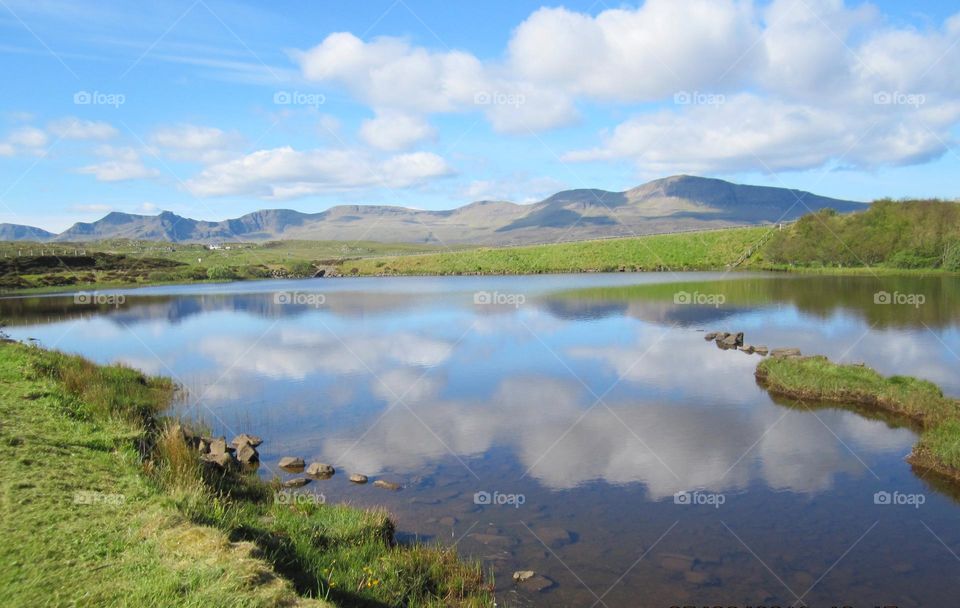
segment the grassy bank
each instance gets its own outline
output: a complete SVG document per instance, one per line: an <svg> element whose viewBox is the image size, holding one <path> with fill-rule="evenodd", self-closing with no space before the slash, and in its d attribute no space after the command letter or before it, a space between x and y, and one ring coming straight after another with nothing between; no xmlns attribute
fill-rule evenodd
<svg viewBox="0 0 960 608"><path fill-rule="evenodd" d="M476 606L493 604L480 568L460 562L455 554L438 548L395 545L391 520L385 513L308 501L276 500L278 487L250 475L202 466L197 453L188 448L179 427L167 427L159 417L175 394L175 387L165 379L149 378L124 367L99 367L81 359L6 342L0 346L0 443L5 465L0 468L3 508L0 550L0 601L3 605L230 606Z"/></svg>
<svg viewBox="0 0 960 608"><path fill-rule="evenodd" d="M446 275L469 274L536 274L540 273L687 270L704 270L722 268L734 263L747 251L754 247L771 228L744 228L701 232L502 248L484 248L465 251L408 256L374 257L344 262L339 266L343 275Z"/></svg>
<svg viewBox="0 0 960 608"><path fill-rule="evenodd" d="M874 408L905 417L921 426L921 436L909 459L916 466L935 470L960 482L960 402L944 396L940 388L930 382L903 376L886 377L865 366L836 364L821 356L796 358L767 358L758 365L756 375L758 382L772 393L806 401L827 402Z"/></svg>

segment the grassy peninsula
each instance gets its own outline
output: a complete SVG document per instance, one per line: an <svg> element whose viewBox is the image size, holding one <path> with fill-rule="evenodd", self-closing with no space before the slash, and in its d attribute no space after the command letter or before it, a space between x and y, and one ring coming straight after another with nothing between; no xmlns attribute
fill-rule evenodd
<svg viewBox="0 0 960 608"><path fill-rule="evenodd" d="M0 469L3 515L0 527L0 604L12 606L71 605L152 606L490 606L493 600L480 567L460 562L454 553L434 547L396 545L392 520L385 513L305 500L276 501L278 485L257 480L256 476L203 466L196 451L187 447L181 428L161 416L178 389L167 379L147 377L123 366L97 366L86 360L6 341L0 345L0 441L5 465Z"/></svg>
<svg viewBox="0 0 960 608"><path fill-rule="evenodd" d="M911 463L921 468L931 469L960 482L960 402L945 396L939 387L928 381L898 375L886 377L863 365L837 364L821 356L765 359L757 367L756 376L759 383L772 393L800 400L865 406L904 417L919 425L922 430L920 439L909 458Z"/></svg>

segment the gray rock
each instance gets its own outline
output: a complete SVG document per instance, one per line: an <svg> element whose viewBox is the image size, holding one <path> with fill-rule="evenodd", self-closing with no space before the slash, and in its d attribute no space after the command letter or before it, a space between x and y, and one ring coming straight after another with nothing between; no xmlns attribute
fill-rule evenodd
<svg viewBox="0 0 960 608"><path fill-rule="evenodd" d="M771 356L775 358L796 358L802 356L800 349L796 348L776 348L778 349L773 349L770 353Z"/></svg>
<svg viewBox="0 0 960 608"><path fill-rule="evenodd" d="M323 479L328 479L335 474L335 468L329 464L314 462L307 467L305 472L308 476Z"/></svg>
<svg viewBox="0 0 960 608"><path fill-rule="evenodd" d="M740 350L748 354L752 354L754 353L756 349L753 345L744 345L740 347Z"/></svg>
<svg viewBox="0 0 960 608"><path fill-rule="evenodd" d="M209 454L221 454L235 451L233 447L227 445L226 442L225 437L219 437L211 441L209 445Z"/></svg>
<svg viewBox="0 0 960 608"><path fill-rule="evenodd" d="M232 439L231 444L239 450L242 446L242 445L247 444L255 448L262 444L262 439L257 436L242 433Z"/></svg>
<svg viewBox="0 0 960 608"><path fill-rule="evenodd" d="M354 473L349 476L349 481L358 484L366 484L369 478L365 475L359 474Z"/></svg>
<svg viewBox="0 0 960 608"><path fill-rule="evenodd" d="M705 334L704 339L707 341L711 341L716 339L719 333L715 332L710 332Z"/></svg>
<svg viewBox="0 0 960 608"><path fill-rule="evenodd" d="M765 356L769 353L769 350L767 346L754 346L754 351L758 354Z"/></svg>
<svg viewBox="0 0 960 608"><path fill-rule="evenodd" d="M237 448L236 457L239 462L247 464L259 462L259 455L256 449L252 445L245 443Z"/></svg>
<svg viewBox="0 0 960 608"><path fill-rule="evenodd" d="M384 480L376 480L373 484L373 486L384 489L395 491L401 489L401 484Z"/></svg>
<svg viewBox="0 0 960 608"><path fill-rule="evenodd" d="M202 455L200 460L215 466L220 469L227 470L233 468L235 464L235 462L231 454L224 452L219 453L211 453Z"/></svg>
<svg viewBox="0 0 960 608"><path fill-rule="evenodd" d="M282 457L279 462L279 467L290 472L301 472L305 466L304 459L297 457Z"/></svg>

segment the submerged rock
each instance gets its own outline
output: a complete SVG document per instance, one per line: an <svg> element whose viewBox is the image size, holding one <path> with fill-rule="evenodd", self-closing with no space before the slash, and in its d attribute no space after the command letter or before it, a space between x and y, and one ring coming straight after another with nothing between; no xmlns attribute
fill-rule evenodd
<svg viewBox="0 0 960 608"><path fill-rule="evenodd" d="M384 480L377 480L372 484L376 487L390 490L395 491L401 489L401 484Z"/></svg>
<svg viewBox="0 0 960 608"><path fill-rule="evenodd" d="M533 578L536 574L533 570L523 570L521 571L517 571L513 573L512 577L515 582L524 582L529 580Z"/></svg>
<svg viewBox="0 0 960 608"><path fill-rule="evenodd" d="M283 482L283 487L288 488L297 488L302 487L310 483L310 480L304 477L296 477Z"/></svg>

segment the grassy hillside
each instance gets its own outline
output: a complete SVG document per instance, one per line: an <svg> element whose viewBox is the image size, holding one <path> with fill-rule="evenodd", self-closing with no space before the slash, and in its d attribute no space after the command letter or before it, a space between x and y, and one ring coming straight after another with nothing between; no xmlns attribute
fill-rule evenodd
<svg viewBox="0 0 960 608"><path fill-rule="evenodd" d="M484 248L459 252L352 260L341 264L341 272L346 275L407 274L441 275L454 274L525 274L567 272L608 272L625 271L692 270L722 268L734 262L764 238L771 228L744 228L726 230L591 241L493 249Z"/></svg>
<svg viewBox="0 0 960 608"><path fill-rule="evenodd" d="M844 216L828 210L804 216L788 230L774 235L765 248L765 257L770 263L805 267L868 266L908 269L941 269L960 272L960 204L933 200L923 200L896 202L888 200L874 202L866 212Z"/></svg>
<svg viewBox="0 0 960 608"><path fill-rule="evenodd" d="M7 606L75 605L104 606L490 606L492 602L479 567L463 564L452 552L420 546L395 546L392 523L386 513L312 502L274 500L279 486L258 481L257 476L201 466L197 452L187 447L180 427L166 426L158 416L175 393L173 383L120 367L99 367L79 358L5 342L0 347L0 443L4 451L0 480L3 516L0 520L0 604Z"/></svg>

